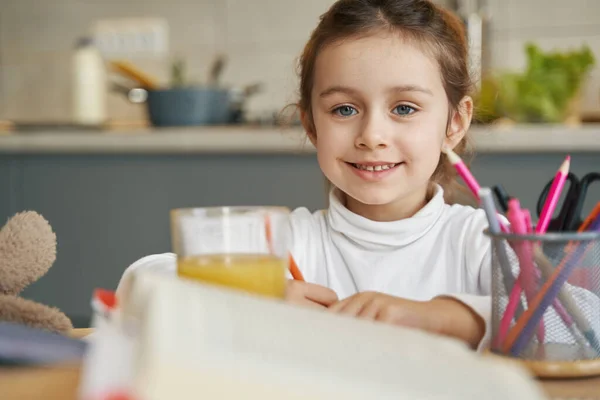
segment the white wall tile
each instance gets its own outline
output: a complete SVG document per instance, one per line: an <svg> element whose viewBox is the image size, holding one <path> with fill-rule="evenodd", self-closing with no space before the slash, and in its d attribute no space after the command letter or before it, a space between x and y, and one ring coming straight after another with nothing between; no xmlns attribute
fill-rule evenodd
<svg viewBox="0 0 600 400"><path fill-rule="evenodd" d="M121 17L158 17L165 18L169 25L170 47L174 52L193 51L198 46L214 46L222 34L222 11L223 7L218 0L201 0L193 1L185 0L159 1L154 0L140 5L139 0L126 0L109 6L102 2L85 4L85 10L93 19Z"/></svg>
<svg viewBox="0 0 600 400"><path fill-rule="evenodd" d="M82 12L82 8L74 1L63 0L42 2L31 0L3 0L7 3L0 14L0 48L3 52L8 49L16 49L30 53L60 51L64 51L71 48L74 43L74 38L83 33L87 27L88 20Z"/></svg>
<svg viewBox="0 0 600 400"><path fill-rule="evenodd" d="M515 50L510 46L513 45L513 41L502 37L497 37L499 35L493 34L488 44L492 48L488 50L491 55L491 64L492 68L498 68L502 69L507 68L513 68L514 64L512 55Z"/></svg>
<svg viewBox="0 0 600 400"><path fill-rule="evenodd" d="M600 1L596 0L507 0L506 9L509 10L509 23L507 28L510 30L512 35L526 34L539 29L568 27L579 32L579 34L586 30L600 34ZM552 29L543 29L544 34L552 35Z"/></svg>
<svg viewBox="0 0 600 400"><path fill-rule="evenodd" d="M251 116L261 115L272 112L279 112L285 105L296 101L297 82L296 73L296 62L302 47L292 42L288 45L282 43L277 46L268 44L229 45L229 64L223 75L224 82L234 85L245 85L257 82L264 83L265 91L250 99L248 106L248 111Z"/></svg>
<svg viewBox="0 0 600 400"><path fill-rule="evenodd" d="M35 0L3 0L9 2L0 15L0 49L16 49L30 53L49 51L63 51L71 49L77 37L88 32L94 21L104 18L147 17L163 17L169 22L170 44L174 52L193 51L198 46L214 46L222 35L224 6L217 0L200 0L191 2L187 0L157 1L144 2L142 8L139 0L126 0L110 3L88 0L58 0L39 2Z"/></svg>
<svg viewBox="0 0 600 400"><path fill-rule="evenodd" d="M510 21L510 14L511 10L507 6L507 0L488 0L488 12L490 20L490 26L493 31L502 30L508 29Z"/></svg>
<svg viewBox="0 0 600 400"><path fill-rule="evenodd" d="M227 8L227 38L229 43L260 43L295 40L307 41L311 31L318 25L320 15L325 12L334 1L330 0L304 0L300 2L296 0L254 0L251 7L247 0L226 0Z"/></svg>
<svg viewBox="0 0 600 400"><path fill-rule="evenodd" d="M68 69L70 68L70 55L58 52L54 53L41 53L37 56L30 56L27 60L22 62L2 65L3 77L2 93L4 100L3 117L12 119L23 120L35 119L40 120L64 121L70 108L70 90Z"/></svg>

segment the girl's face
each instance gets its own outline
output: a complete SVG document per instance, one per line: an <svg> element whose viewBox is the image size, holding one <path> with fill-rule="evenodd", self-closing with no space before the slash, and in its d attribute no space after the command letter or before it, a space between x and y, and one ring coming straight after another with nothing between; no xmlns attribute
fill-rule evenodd
<svg viewBox="0 0 600 400"><path fill-rule="evenodd" d="M325 176L346 195L346 205L351 211L375 220L395 220L411 216L425 204L428 184L439 162L442 146L453 148L462 138L469 121L453 116L446 136L449 113L449 105L437 62L416 46L396 35L380 34L330 45L321 51L317 58L311 100L315 132L307 132L317 150L318 162Z"/></svg>

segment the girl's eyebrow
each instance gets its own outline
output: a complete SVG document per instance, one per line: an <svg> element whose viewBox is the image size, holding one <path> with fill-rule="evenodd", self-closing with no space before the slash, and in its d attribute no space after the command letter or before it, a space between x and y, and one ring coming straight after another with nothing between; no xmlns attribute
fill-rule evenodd
<svg viewBox="0 0 600 400"><path fill-rule="evenodd" d="M340 85L337 85L329 87L328 88L322 91L319 95L319 97L323 98L338 93L342 93L350 95L354 95L358 93L358 91L349 87L339 86Z"/></svg>
<svg viewBox="0 0 600 400"><path fill-rule="evenodd" d="M408 85L403 85L391 87L388 91L391 92L419 92L433 96L433 95L432 91L424 87L418 85L406 84Z"/></svg>
<svg viewBox="0 0 600 400"><path fill-rule="evenodd" d="M392 87L388 89L388 92L419 92L433 96L432 91L424 87L416 85L409 84L405 85L401 85ZM320 93L319 97L323 98L338 93L342 93L350 95L354 95L358 93L358 91L352 88L343 86L336 85L327 88Z"/></svg>

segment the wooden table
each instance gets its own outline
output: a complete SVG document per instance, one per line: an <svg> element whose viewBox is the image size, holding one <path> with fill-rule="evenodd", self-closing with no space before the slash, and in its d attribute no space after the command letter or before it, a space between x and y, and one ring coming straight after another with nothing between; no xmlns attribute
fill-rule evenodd
<svg viewBox="0 0 600 400"><path fill-rule="evenodd" d="M2 399L37 400L45 399L76 400L77 389L80 375L80 369L78 365L48 368L22 369L10 369L4 370L0 367L0 387ZM574 380L540 381L542 388L551 399L600 399L600 378L582 380Z"/></svg>
<svg viewBox="0 0 600 400"><path fill-rule="evenodd" d="M0 367L0 398L4 399L33 400L43 399L54 400L76 400L78 384L80 377L80 365L65 365L65 366L46 368L4 368Z"/></svg>
<svg viewBox="0 0 600 400"><path fill-rule="evenodd" d="M66 365L56 367L46 368L0 368L0 398L5 399L33 400L44 399L77 400L77 389L80 376L80 365ZM538 380L542 388L551 399L583 399L588 400L596 399L600 400L600 377L584 379L556 380ZM89 334L92 330L75 330L71 336L80 338Z"/></svg>
<svg viewBox="0 0 600 400"><path fill-rule="evenodd" d="M0 399L13 399L24 400L36 399L63 400L76 400L78 384L80 378L81 366L77 363L50 367L22 368L0 367ZM69 336L80 339L91 333L92 329L74 329Z"/></svg>
<svg viewBox="0 0 600 400"><path fill-rule="evenodd" d="M538 381L541 383L543 390L547 393L550 398L559 399L586 399L584 400L600 399L600 377L595 378L564 380L548 380Z"/></svg>

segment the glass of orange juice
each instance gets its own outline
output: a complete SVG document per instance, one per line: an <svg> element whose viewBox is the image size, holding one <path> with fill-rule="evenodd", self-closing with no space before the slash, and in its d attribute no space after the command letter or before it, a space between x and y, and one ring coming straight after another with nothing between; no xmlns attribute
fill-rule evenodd
<svg viewBox="0 0 600 400"><path fill-rule="evenodd" d="M284 207L234 206L226 207L188 208L171 210L171 232L173 249L177 256L178 275L205 283L223 286L270 297L283 298L286 286L286 274L288 267L289 235L289 209Z"/></svg>

